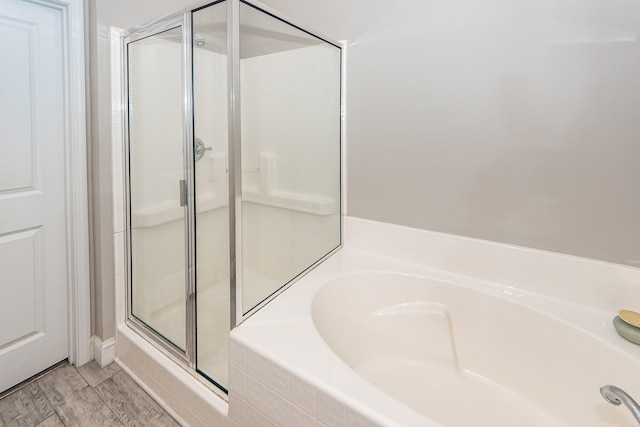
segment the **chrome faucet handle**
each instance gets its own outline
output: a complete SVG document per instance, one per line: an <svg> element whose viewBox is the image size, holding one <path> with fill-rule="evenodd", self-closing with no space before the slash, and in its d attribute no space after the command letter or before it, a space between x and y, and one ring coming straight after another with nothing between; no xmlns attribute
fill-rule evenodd
<svg viewBox="0 0 640 427"><path fill-rule="evenodd" d="M194 156L195 160L196 161L200 160L204 155L206 151L212 150L212 147L206 147L203 141L199 138L195 138L194 152Z"/></svg>

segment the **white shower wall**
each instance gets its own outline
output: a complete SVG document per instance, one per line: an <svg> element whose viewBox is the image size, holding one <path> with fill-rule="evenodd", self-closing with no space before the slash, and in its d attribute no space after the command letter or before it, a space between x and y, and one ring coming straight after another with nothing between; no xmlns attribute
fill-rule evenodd
<svg viewBox="0 0 640 427"><path fill-rule="evenodd" d="M335 47L324 44L241 59L241 96L243 205L242 222L243 232L244 306L245 312L338 245L340 225L340 147L337 143L340 139L340 79Z"/></svg>
<svg viewBox="0 0 640 427"><path fill-rule="evenodd" d="M338 157L339 152L335 142L340 140L339 113L340 76L335 62L336 48L324 44L241 59L242 151L244 187L249 188L253 185L252 176L260 166L260 154L271 154L275 161L274 191L278 191L337 202L335 192L339 187L340 173Z"/></svg>

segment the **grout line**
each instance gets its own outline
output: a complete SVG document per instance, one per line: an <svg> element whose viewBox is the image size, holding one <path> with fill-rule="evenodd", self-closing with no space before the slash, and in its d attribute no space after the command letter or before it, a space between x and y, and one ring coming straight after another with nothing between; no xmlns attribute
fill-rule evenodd
<svg viewBox="0 0 640 427"><path fill-rule="evenodd" d="M102 391L98 390L98 387L109 379L110 379L115 375L111 375L109 378L105 379L98 384L94 387L90 385L86 380L87 384L93 391L97 395L99 399L102 403L103 407L107 408L114 416L122 426L126 426L126 420L123 420L119 414L114 411L105 399L103 395ZM78 372L82 377L82 375L78 370ZM105 368L100 368L103 369Z"/></svg>
<svg viewBox="0 0 640 427"><path fill-rule="evenodd" d="M64 421L64 420L58 412L57 408L56 407L44 391L37 382L36 384L51 407L53 409L54 413L53 415L47 418L48 419L54 416L57 418L64 427L67 427L67 425ZM46 372L47 374L55 369L52 369ZM45 374L41 375L38 379L44 376ZM42 423L47 420L46 419L41 422Z"/></svg>
<svg viewBox="0 0 640 427"><path fill-rule="evenodd" d="M95 386L91 386L87 377L82 372L78 367L75 367L78 373L85 381L88 385L94 389L95 389L100 385L106 381L114 377L118 372L111 372L111 370L109 376L104 376ZM103 368L99 366L100 372L104 372L106 368L114 363L115 362L111 362Z"/></svg>

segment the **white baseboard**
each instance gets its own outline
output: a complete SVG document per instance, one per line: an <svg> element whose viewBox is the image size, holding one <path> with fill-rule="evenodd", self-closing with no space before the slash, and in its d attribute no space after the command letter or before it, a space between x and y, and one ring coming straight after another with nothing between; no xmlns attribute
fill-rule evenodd
<svg viewBox="0 0 640 427"><path fill-rule="evenodd" d="M116 343L115 338L110 338L103 342L99 337L93 335L92 340L93 357L100 366L104 367L113 361L115 357Z"/></svg>

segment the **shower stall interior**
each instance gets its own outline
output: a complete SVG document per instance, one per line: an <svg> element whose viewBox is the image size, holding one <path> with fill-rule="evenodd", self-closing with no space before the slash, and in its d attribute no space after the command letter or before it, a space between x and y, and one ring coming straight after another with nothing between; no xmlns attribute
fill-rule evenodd
<svg viewBox="0 0 640 427"><path fill-rule="evenodd" d="M122 39L124 92L127 278L127 324L183 366L224 395L228 382L228 335L230 330L303 274L341 246L341 139L342 109L341 84L343 45L295 25L266 6L238 0L223 0L187 9L128 32Z"/></svg>

